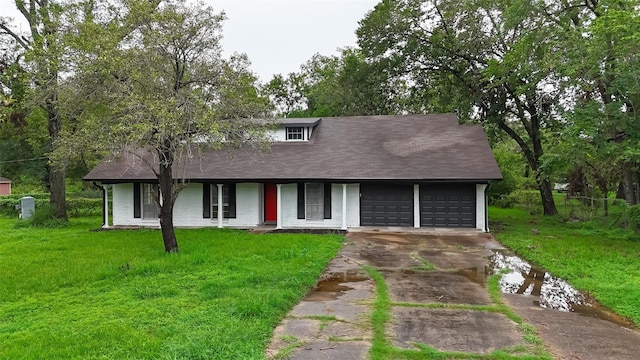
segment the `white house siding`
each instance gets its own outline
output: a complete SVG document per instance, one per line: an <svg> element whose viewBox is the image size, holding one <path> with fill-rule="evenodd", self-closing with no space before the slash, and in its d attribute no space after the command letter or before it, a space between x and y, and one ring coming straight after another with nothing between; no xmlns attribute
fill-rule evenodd
<svg viewBox="0 0 640 360"><path fill-rule="evenodd" d="M159 226L159 219L150 219L134 218L133 199L133 183L126 183L124 184L113 184L113 225L142 226Z"/></svg>
<svg viewBox="0 0 640 360"><path fill-rule="evenodd" d="M261 215L262 198L261 184L255 183L238 183L236 186L236 218L223 220L223 226L242 227L256 226L262 222ZM214 225L217 226L217 218L211 220ZM201 194L199 198L203 198Z"/></svg>
<svg viewBox="0 0 640 360"><path fill-rule="evenodd" d="M176 202L174 209L174 225L181 227L199 227L218 226L218 218L203 218L203 214L202 203L203 205L202 192L203 184L197 183L192 183L182 190ZM260 223L259 215L260 199L260 188L258 183L238 183L236 186L236 217L229 219L223 219L223 226L236 227L245 227L254 226ZM217 191L217 187L213 185L211 191ZM208 183L203 186L210 186Z"/></svg>
<svg viewBox="0 0 640 360"><path fill-rule="evenodd" d="M332 184L332 219L313 221L297 218L297 184L293 184L283 184L281 188L282 204L282 227L287 228L340 228L342 224L342 184ZM223 226L236 227L251 227L262 223L262 210L263 202L262 185L257 183L237 183L236 188L236 219L223 219ZM190 183L179 195L174 210L174 225L181 227L217 227L217 218L209 219L202 217L202 184L196 183ZM133 183L125 184L116 184L112 186L113 225L148 226L159 226L159 221L154 219L133 218ZM347 227L360 227L360 189L359 184L347 184ZM476 184L476 228L483 231L489 231L485 228L486 222L486 211L485 192L486 184Z"/></svg>
<svg viewBox="0 0 640 360"><path fill-rule="evenodd" d="M342 184L332 184L331 190L332 194L331 198L332 212L331 219L315 220L297 219L297 184L283 184L281 188L282 204L282 224L283 228L332 228L339 229L342 225ZM347 184L347 227L356 227L360 226L360 209L359 184Z"/></svg>
<svg viewBox="0 0 640 360"><path fill-rule="evenodd" d="M292 141L287 139L286 132L286 127L281 127L269 132L267 136L273 141L277 142L281 142ZM304 137L302 141L307 141L310 137L313 131L313 126L291 126L294 127L304 127L303 137ZM296 140L299 141L301 140Z"/></svg>
<svg viewBox="0 0 640 360"><path fill-rule="evenodd" d="M217 226L217 218L210 219L202 217L202 183L192 183L180 192L174 207L174 225L180 227L198 227ZM236 187L236 218L223 220L223 225L233 227L244 227L255 226L261 222L260 215L261 198L260 185L256 183L238 183ZM113 185L113 225L159 226L159 220L142 219L133 217L133 183Z"/></svg>

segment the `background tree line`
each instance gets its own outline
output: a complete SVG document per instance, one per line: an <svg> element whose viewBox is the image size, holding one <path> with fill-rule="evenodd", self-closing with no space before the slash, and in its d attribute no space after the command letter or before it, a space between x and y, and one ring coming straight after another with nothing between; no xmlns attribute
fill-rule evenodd
<svg viewBox="0 0 640 360"><path fill-rule="evenodd" d="M338 56L314 55L294 73L276 76L265 84L259 84L249 70L246 56L217 62L219 91L210 93L206 104L216 115L230 118L269 115L293 117L448 112L456 111L463 122L476 122L484 125L507 181L495 185L496 196L523 186L535 188L540 194L545 215L558 213L552 195L552 182L571 182L576 193L603 196L618 189L630 205L640 202L639 159L640 125L636 116L640 98L640 65L637 47L640 35L639 2L615 0L383 0L361 20L357 31L358 47L343 49ZM108 132L117 133L117 122L105 121L107 100L124 103L124 99L106 99L107 91L125 83L113 83L114 73L104 77L104 68L125 68L127 57L106 56L130 39L152 20L148 16L172 2L150 1L38 1L15 1L30 26L28 34L16 34L7 18L0 23L2 53L0 57L1 105L0 171L3 175L26 181L43 181L52 192L51 203L65 216L59 200L64 193L64 176L78 178L104 155L106 148L87 147L55 157L64 161L49 162L60 136L66 139L79 130L99 125ZM220 31L223 17L208 24ZM18 159L34 159L27 162L9 162ZM189 89L200 93L206 86Z"/></svg>
<svg viewBox="0 0 640 360"><path fill-rule="evenodd" d="M440 112L456 111L463 122L477 122L483 124L505 174L505 183L497 184L495 191L505 192L527 184L539 190L544 213L550 215L558 213L552 195L552 182L571 182L571 191L603 197L620 186L620 192L631 205L639 203L639 125L636 108L640 105L640 66L637 46L640 35L639 1L599 0L462 0L383 0L361 20L357 31L358 48L344 50L339 56L315 56L302 66L299 72L273 78L266 87L282 116L322 116ZM514 181L514 170L531 180Z"/></svg>

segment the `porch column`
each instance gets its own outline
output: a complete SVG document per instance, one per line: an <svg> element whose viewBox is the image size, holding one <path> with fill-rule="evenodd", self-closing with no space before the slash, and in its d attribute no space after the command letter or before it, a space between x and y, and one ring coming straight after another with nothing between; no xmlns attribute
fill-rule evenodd
<svg viewBox="0 0 640 360"><path fill-rule="evenodd" d="M414 228L419 228L420 226L420 203L419 188L419 184L414 184L413 191L414 195L413 199L414 213Z"/></svg>
<svg viewBox="0 0 640 360"><path fill-rule="evenodd" d="M476 184L476 229L480 230L484 232L488 232L487 217L486 194L487 184Z"/></svg>
<svg viewBox="0 0 640 360"><path fill-rule="evenodd" d="M223 184L217 184L217 210L218 208L217 217L218 223L217 227L222 229L223 225L224 210L223 207Z"/></svg>
<svg viewBox="0 0 640 360"><path fill-rule="evenodd" d="M341 229L343 230L347 230L347 184L342 184L342 225Z"/></svg>
<svg viewBox="0 0 640 360"><path fill-rule="evenodd" d="M276 229L282 229L282 205L281 192L281 188L282 184L276 184L277 192L277 220Z"/></svg>
<svg viewBox="0 0 640 360"><path fill-rule="evenodd" d="M103 192L104 218L103 228L109 228L109 215L108 194L108 185L102 185L104 191Z"/></svg>

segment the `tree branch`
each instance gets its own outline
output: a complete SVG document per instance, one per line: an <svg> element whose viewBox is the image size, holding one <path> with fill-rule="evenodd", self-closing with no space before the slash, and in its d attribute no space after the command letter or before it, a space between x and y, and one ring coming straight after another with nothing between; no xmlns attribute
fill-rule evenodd
<svg viewBox="0 0 640 360"><path fill-rule="evenodd" d="M0 29L4 30L5 34L10 36L22 47L26 50L29 49L29 44L20 36L7 27L4 23L0 23Z"/></svg>

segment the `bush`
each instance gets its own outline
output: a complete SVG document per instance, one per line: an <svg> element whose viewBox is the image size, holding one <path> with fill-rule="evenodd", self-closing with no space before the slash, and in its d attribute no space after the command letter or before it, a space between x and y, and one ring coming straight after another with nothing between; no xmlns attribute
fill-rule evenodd
<svg viewBox="0 0 640 360"><path fill-rule="evenodd" d="M66 198L68 217L98 216L102 214L102 198ZM18 217L21 211L15 208L19 204L22 197L28 195L10 195L12 196L0 197L0 217ZM49 197L47 193L43 198L42 194L35 194L39 196L33 196L35 199L35 206L36 210L49 207Z"/></svg>
<svg viewBox="0 0 640 360"><path fill-rule="evenodd" d="M628 208L627 212L629 227L635 231L639 231L640 229L640 205L633 205Z"/></svg>
<svg viewBox="0 0 640 360"><path fill-rule="evenodd" d="M534 213L538 211L542 207L542 203L539 192L535 190L517 190L509 194L506 201L512 204L516 204L521 206L527 210Z"/></svg>
<svg viewBox="0 0 640 360"><path fill-rule="evenodd" d="M31 217L27 219L23 219L16 223L17 228L29 227L44 228L58 228L65 227L69 224L67 221L60 219L54 217L54 212L52 208L48 205L38 206L37 205Z"/></svg>
<svg viewBox="0 0 640 360"><path fill-rule="evenodd" d="M102 214L103 208L103 203L101 198L75 198L66 200L67 206L68 216L73 217L98 216Z"/></svg>
<svg viewBox="0 0 640 360"><path fill-rule="evenodd" d="M95 189L86 189L69 195L72 197L80 198L97 199L101 199L103 195L102 191L94 188Z"/></svg>
<svg viewBox="0 0 640 360"><path fill-rule="evenodd" d="M34 197L36 199L44 199L48 200L49 198L49 193L39 193L35 192L37 193L14 193L10 195L6 195L1 197L0 199L11 199L17 201L18 201L22 198L28 196Z"/></svg>

